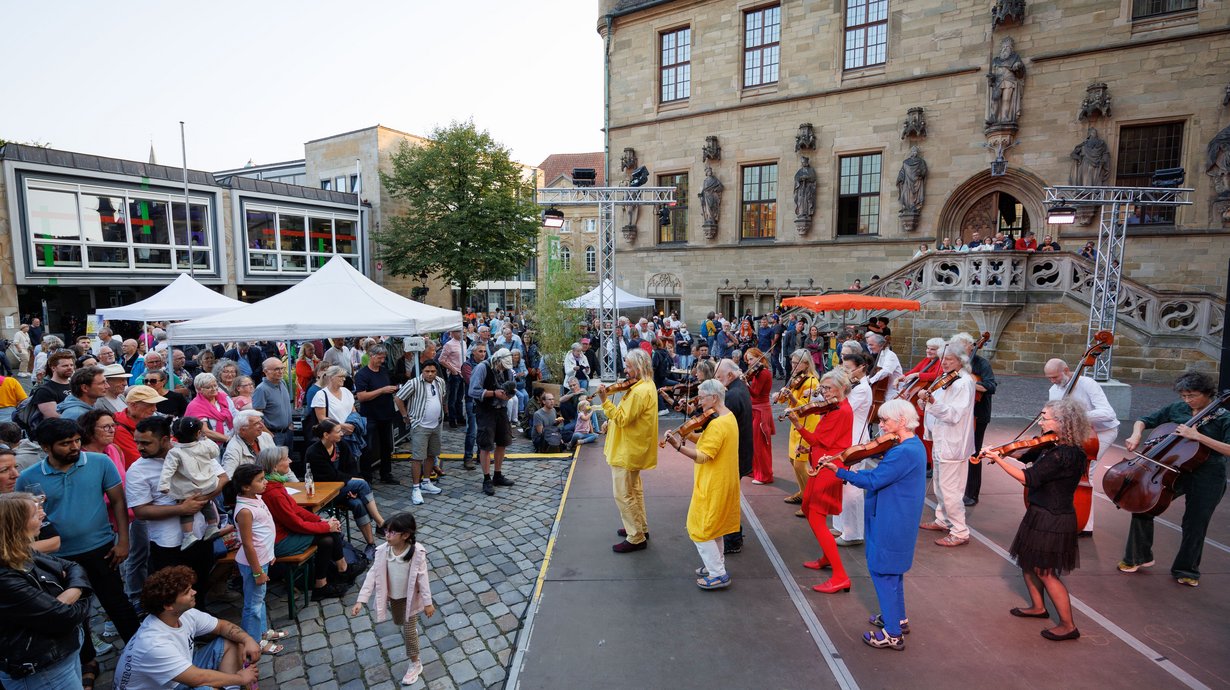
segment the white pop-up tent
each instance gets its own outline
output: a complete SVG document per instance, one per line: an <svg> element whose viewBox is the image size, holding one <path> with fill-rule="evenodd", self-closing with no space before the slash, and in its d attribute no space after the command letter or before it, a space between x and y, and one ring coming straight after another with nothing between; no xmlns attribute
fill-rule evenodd
<svg viewBox="0 0 1230 690"><path fill-rule="evenodd" d="M654 300L633 295L615 286L616 304L618 310L651 307L655 306ZM565 301L566 306L576 308L596 309L600 308L599 299L599 288L595 287L587 293L574 299ZM608 291L612 288L612 284L608 280L605 284Z"/></svg>
<svg viewBox="0 0 1230 690"><path fill-rule="evenodd" d="M233 311L171 325L168 330L171 343L197 343L242 340L299 340L367 335L391 335L404 336L443 331L462 325L462 318L459 312L423 304L401 296L372 282L341 257L334 256L328 263L285 292Z"/></svg>
<svg viewBox="0 0 1230 690"><path fill-rule="evenodd" d="M188 274L180 274L173 282L149 298L124 306L100 309L97 313L105 320L124 320L148 322L193 319L231 311L246 306L243 302L229 298L202 285Z"/></svg>

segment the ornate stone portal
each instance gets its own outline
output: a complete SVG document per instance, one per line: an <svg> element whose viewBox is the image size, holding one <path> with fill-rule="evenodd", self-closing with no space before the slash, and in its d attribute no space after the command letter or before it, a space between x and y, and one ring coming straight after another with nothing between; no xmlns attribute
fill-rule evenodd
<svg viewBox="0 0 1230 690"><path fill-rule="evenodd" d="M794 180L795 225L798 236L806 236L810 230L816 207L816 196L817 176L815 171L810 164L810 158L803 155L800 159L800 168L796 174Z"/></svg>
<svg viewBox="0 0 1230 690"><path fill-rule="evenodd" d="M703 181L701 190L698 194L703 221L702 228L705 239L712 240L717 236L721 199L724 186L715 176L712 166L706 164L705 171L705 177Z"/></svg>
<svg viewBox="0 0 1230 690"><path fill-rule="evenodd" d="M927 134L927 124L925 118L923 107L913 107L908 110L906 118L903 124L901 139L912 138L926 138Z"/></svg>
<svg viewBox="0 0 1230 690"><path fill-rule="evenodd" d="M902 231L911 232L916 229L917 225L925 199L925 183L928 172L928 167L917 146L911 146L910 154L904 161L896 179L899 203L901 207L898 214Z"/></svg>

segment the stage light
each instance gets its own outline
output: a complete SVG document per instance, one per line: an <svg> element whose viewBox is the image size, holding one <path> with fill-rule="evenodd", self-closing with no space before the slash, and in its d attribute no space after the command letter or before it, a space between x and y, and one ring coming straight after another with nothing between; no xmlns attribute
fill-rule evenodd
<svg viewBox="0 0 1230 690"><path fill-rule="evenodd" d="M549 228L563 228L565 221L563 212L553 207L546 209L543 213L542 226Z"/></svg>
<svg viewBox="0 0 1230 690"><path fill-rule="evenodd" d="M632 174L629 183L629 187L641 187L648 181L649 175L648 169L644 166L639 166Z"/></svg>
<svg viewBox="0 0 1230 690"><path fill-rule="evenodd" d="M1062 225L1072 224L1075 222L1076 208L1067 204L1062 200L1048 208L1047 222L1051 224Z"/></svg>

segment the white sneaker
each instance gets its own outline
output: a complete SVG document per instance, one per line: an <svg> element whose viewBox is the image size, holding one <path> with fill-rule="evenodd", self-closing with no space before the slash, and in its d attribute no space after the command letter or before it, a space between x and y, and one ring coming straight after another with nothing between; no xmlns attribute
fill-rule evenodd
<svg viewBox="0 0 1230 690"><path fill-rule="evenodd" d="M420 505L424 503L424 501L421 490L419 486L414 486L412 489L411 503L415 505Z"/></svg>
<svg viewBox="0 0 1230 690"><path fill-rule="evenodd" d="M195 535L191 533L184 535L180 548L182 550L186 550L199 540Z"/></svg>
<svg viewBox="0 0 1230 690"><path fill-rule="evenodd" d="M104 640L95 633L91 633L91 638L95 651L97 657L103 657L112 653L115 649L113 644Z"/></svg>
<svg viewBox="0 0 1230 690"><path fill-rule="evenodd" d="M442 489L437 486L429 479L423 479L420 483L419 488L423 494L424 493L434 495L442 493Z"/></svg>
<svg viewBox="0 0 1230 690"><path fill-rule="evenodd" d="M413 685L418 680L423 668L421 662L412 662L409 667L401 682L402 685Z"/></svg>

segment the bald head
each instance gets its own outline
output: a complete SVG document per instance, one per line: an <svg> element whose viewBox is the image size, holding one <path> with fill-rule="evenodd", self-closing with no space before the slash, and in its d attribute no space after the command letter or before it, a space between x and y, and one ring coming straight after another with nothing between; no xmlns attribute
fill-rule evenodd
<svg viewBox="0 0 1230 690"><path fill-rule="evenodd" d="M267 377L281 378L281 371L284 371L284 366L279 358L272 357L265 360L262 365L262 369Z"/></svg>
<svg viewBox="0 0 1230 690"><path fill-rule="evenodd" d="M730 359L722 359L717 368L715 378L727 387L735 380L741 376L742 372L736 363Z"/></svg>
<svg viewBox="0 0 1230 690"><path fill-rule="evenodd" d="M1054 358L1047 361L1044 367L1044 374L1053 385L1063 385L1067 383L1071 373L1070 368L1064 360L1058 358Z"/></svg>

